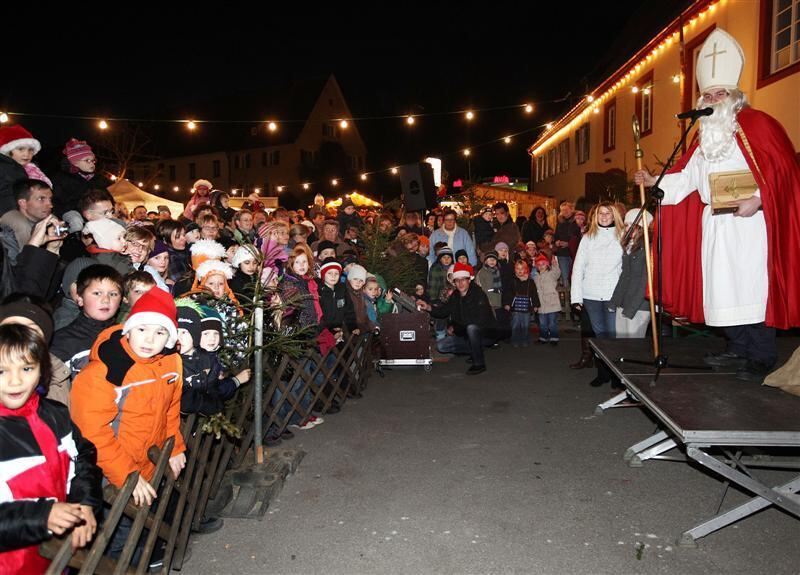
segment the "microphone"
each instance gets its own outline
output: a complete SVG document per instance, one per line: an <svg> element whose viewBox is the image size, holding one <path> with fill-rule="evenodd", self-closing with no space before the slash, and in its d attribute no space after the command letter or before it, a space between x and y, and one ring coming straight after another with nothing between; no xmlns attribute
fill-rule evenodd
<svg viewBox="0 0 800 575"><path fill-rule="evenodd" d="M700 109L694 109L683 112L676 115L676 118L681 120L688 119L695 120L701 117L713 115L714 111L712 107L707 107Z"/></svg>

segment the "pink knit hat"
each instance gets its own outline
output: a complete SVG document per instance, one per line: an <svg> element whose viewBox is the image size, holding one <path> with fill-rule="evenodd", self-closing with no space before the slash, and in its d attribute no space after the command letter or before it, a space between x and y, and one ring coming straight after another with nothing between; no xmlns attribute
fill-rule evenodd
<svg viewBox="0 0 800 575"><path fill-rule="evenodd" d="M69 162L73 165L82 160L91 157L96 157L91 148L85 141L81 141L73 138L67 142L63 151Z"/></svg>

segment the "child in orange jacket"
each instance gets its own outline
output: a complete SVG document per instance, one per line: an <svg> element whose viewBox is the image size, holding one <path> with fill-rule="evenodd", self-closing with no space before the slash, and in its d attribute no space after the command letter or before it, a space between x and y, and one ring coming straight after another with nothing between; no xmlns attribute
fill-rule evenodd
<svg viewBox="0 0 800 575"><path fill-rule="evenodd" d="M157 493L147 481L152 478L154 466L146 454L151 446L161 446L169 436L175 436L173 454L168 463L176 479L185 465L185 445L180 432L180 405L182 386L182 360L174 348L177 340L176 308L171 296L161 289L152 288L137 301L124 325L112 326L102 332L92 348L89 363L75 379L71 393L72 417L83 435L96 445L98 456L98 463L108 481L120 488L131 472L140 471L139 481L133 493L136 505L151 504Z"/></svg>

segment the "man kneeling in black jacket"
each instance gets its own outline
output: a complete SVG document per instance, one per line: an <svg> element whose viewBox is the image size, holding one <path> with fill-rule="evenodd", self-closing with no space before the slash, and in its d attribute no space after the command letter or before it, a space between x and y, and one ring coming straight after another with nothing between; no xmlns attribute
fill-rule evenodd
<svg viewBox="0 0 800 575"><path fill-rule="evenodd" d="M472 365L467 372L468 375L476 375L486 370L483 348L493 345L497 340L495 317L485 292L471 282L473 275L473 267L467 264L458 263L454 266L453 277L457 290L452 293L446 302L432 306L420 300L417 303L418 309L428 311L436 318L449 318L448 335L437 342L437 349L442 353L469 354L472 360Z"/></svg>

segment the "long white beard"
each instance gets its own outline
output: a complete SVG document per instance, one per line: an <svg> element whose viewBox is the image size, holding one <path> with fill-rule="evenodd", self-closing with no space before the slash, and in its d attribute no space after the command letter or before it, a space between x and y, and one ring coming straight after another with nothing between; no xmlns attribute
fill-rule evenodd
<svg viewBox="0 0 800 575"><path fill-rule="evenodd" d="M738 129L738 124L736 120L736 115L739 107L733 98L729 97L722 101L711 105L714 110L713 115L700 118L700 141L699 146L704 158L709 161L714 162L729 158L735 150L737 144L735 135ZM698 102L698 107L704 104Z"/></svg>

